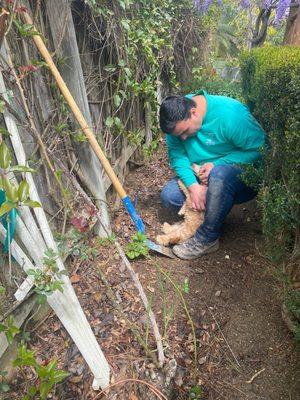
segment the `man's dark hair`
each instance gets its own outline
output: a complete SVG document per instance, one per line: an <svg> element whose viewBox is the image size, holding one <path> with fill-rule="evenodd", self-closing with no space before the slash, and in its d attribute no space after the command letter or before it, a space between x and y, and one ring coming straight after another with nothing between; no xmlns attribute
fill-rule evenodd
<svg viewBox="0 0 300 400"><path fill-rule="evenodd" d="M164 99L160 107L159 117L160 125L161 130L165 133L173 133L176 126L177 122L189 119L191 115L191 108L197 107L195 101L184 96L169 96Z"/></svg>

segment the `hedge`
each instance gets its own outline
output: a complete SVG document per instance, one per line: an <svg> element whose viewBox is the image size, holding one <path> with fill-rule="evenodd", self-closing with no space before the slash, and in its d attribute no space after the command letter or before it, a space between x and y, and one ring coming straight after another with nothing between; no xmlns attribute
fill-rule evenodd
<svg viewBox="0 0 300 400"><path fill-rule="evenodd" d="M300 256L300 48L287 46L275 47L270 46L256 49L241 55L242 88L245 99L253 113L261 123L267 133L269 141L269 147L264 157L265 163L260 185L259 202L262 207L262 214L263 230L266 240L266 252L275 261L280 261L284 268L284 303L287 309L296 339L300 341L300 292L297 288L300 280L299 260Z"/></svg>
<svg viewBox="0 0 300 400"><path fill-rule="evenodd" d="M283 259L290 256L294 256L299 253L300 233L299 225L300 215L300 69L300 48L288 46L273 47L273 46L262 47L242 54L241 59L242 88L244 97L248 105L267 133L269 141L269 149L265 157L265 166L259 200L263 210L263 230L266 238L269 254L276 259Z"/></svg>

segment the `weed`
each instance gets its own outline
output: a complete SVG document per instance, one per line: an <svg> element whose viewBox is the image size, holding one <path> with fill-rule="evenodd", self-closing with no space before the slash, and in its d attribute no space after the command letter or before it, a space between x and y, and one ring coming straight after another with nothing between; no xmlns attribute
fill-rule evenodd
<svg viewBox="0 0 300 400"><path fill-rule="evenodd" d="M62 370L57 369L57 364L56 360L52 360L46 365L42 365L38 363L35 357L35 352L28 350L26 346L23 344L19 346L18 351L17 358L13 361L13 366L20 368L24 375L23 367L31 367L34 371L36 375L36 379L35 384L29 387L27 393L22 400L39 399L43 400L47 398L48 395L56 384L64 380L69 374Z"/></svg>
<svg viewBox="0 0 300 400"><path fill-rule="evenodd" d="M0 371L0 375L1 379L0 384L0 393L6 393L10 390L10 386L5 382L5 378L7 374L7 372L5 371Z"/></svg>
<svg viewBox="0 0 300 400"><path fill-rule="evenodd" d="M147 237L143 234L139 232L137 232L134 236L133 234L132 240L125 248L125 252L127 256L131 259L134 259L140 256L147 256L148 254L148 248L145 242Z"/></svg>
<svg viewBox="0 0 300 400"><path fill-rule="evenodd" d="M56 253L51 249L47 249L45 252L45 256L43 259L44 269L29 269L27 272L28 275L33 277L35 286L35 291L38 295L37 299L39 304L44 304L46 300L47 296L51 295L54 291L58 290L63 293L63 281L61 280L62 276L68 273L65 271L60 271L57 265L56 260L58 257Z"/></svg>
<svg viewBox="0 0 300 400"><path fill-rule="evenodd" d="M5 323L0 323L0 333L3 332L4 332L7 340L9 344L12 344L14 336L18 333L19 333L19 328L17 328L14 324L14 320L12 316L10 316L6 319Z"/></svg>

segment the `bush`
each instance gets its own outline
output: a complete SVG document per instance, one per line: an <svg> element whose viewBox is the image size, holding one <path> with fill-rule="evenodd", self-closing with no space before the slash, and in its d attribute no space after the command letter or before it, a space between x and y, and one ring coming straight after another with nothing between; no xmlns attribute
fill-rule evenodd
<svg viewBox="0 0 300 400"><path fill-rule="evenodd" d="M252 112L260 122L267 133L270 145L265 158L264 179L260 190L259 201L263 210L263 230L265 235L268 253L273 259L282 260L299 252L300 188L299 170L300 164L300 59L300 48L285 46L276 47L268 46L269 47L258 48L241 55L242 88L245 99Z"/></svg>
<svg viewBox="0 0 300 400"><path fill-rule="evenodd" d="M205 67L199 67L192 70L193 78L188 85L181 89L181 93L191 93L195 92L200 89L204 90L211 94L220 95L231 97L243 102L242 92L240 83L236 81L232 81L224 79L216 73L215 68Z"/></svg>
<svg viewBox="0 0 300 400"><path fill-rule="evenodd" d="M263 230L266 240L266 251L271 258L276 261L282 261L284 265L289 264L284 269L286 273L284 302L294 326L293 330L296 340L300 342L300 291L292 287L293 280L299 280L300 276L299 265L300 219L300 96L300 48L283 46L279 47L267 47L255 49L241 56L242 89L249 107L267 132L270 146L265 155L265 164L264 173L259 195L259 200L263 213ZM289 267L297 264L297 270Z"/></svg>

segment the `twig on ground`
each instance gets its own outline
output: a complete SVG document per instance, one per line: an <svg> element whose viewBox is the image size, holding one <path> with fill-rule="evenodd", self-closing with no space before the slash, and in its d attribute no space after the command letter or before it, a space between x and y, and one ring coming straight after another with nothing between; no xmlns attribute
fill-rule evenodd
<svg viewBox="0 0 300 400"><path fill-rule="evenodd" d="M151 323L155 338L157 346L158 354L158 358L160 367L162 367L165 359L164 354L161 336L157 325L155 317L153 313L150 305L143 288L139 279L132 267L121 246L117 240L114 243L133 281L135 285L138 290L143 303L146 309Z"/></svg>
<svg viewBox="0 0 300 400"><path fill-rule="evenodd" d="M170 277L162 268L158 263L157 261L153 260L153 262L156 267L170 282L175 289L178 294L180 298L187 317L191 326L193 339L194 347L194 368L195 374L196 376L197 368L197 343L195 329L193 321L191 316L187 307L187 305L180 288Z"/></svg>
<svg viewBox="0 0 300 400"><path fill-rule="evenodd" d="M263 368L263 369L257 372L247 381L245 382L251 384L254 380L254 379L260 375L261 373L265 371L265 368Z"/></svg>

